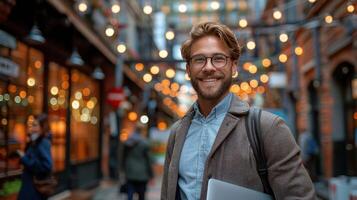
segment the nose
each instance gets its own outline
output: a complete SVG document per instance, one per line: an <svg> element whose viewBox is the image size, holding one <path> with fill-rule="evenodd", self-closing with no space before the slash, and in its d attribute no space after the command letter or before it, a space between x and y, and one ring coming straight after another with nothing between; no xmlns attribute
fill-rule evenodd
<svg viewBox="0 0 357 200"><path fill-rule="evenodd" d="M214 71L217 69L213 66L212 61L211 59L213 59L208 57L205 59L207 59L205 64L202 69L202 71L207 72Z"/></svg>

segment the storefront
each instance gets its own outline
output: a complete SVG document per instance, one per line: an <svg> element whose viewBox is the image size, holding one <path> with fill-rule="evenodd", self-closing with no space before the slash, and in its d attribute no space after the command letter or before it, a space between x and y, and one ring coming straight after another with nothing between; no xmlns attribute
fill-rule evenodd
<svg viewBox="0 0 357 200"><path fill-rule="evenodd" d="M18 40L14 49L3 46L0 46L0 160L0 179L1 183L19 178L22 172L22 166L14 152L18 149L24 150L26 143L26 126L28 118L41 113L49 114L50 127L52 132L52 145L51 150L54 163L53 169L59 179L58 192L71 188L85 187L97 184L100 177L100 143L101 139L100 128L101 110L100 81L93 78L85 71L78 67L69 66L65 63L49 60L52 56L48 56L42 51L32 47Z"/></svg>

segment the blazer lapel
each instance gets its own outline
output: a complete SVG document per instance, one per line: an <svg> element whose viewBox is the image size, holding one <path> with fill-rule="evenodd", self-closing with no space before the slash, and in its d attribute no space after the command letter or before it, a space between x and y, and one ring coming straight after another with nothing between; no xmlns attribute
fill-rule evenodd
<svg viewBox="0 0 357 200"><path fill-rule="evenodd" d="M249 104L245 102L241 101L236 97L234 96L232 99L230 107L220 127L215 140L207 160L208 161L215 152L217 149L224 141L236 126L237 122L241 119L238 116L244 115L248 113L249 109Z"/></svg>
<svg viewBox="0 0 357 200"><path fill-rule="evenodd" d="M239 120L239 118L229 113L228 112L220 127L214 143L208 157L209 158L214 154L217 149L223 142L232 131L236 125Z"/></svg>
<svg viewBox="0 0 357 200"><path fill-rule="evenodd" d="M191 111L183 118L181 123L177 129L175 138L175 142L173 152L171 159L171 164L169 170L169 175L168 179L169 186L167 187L173 187L172 188L168 190L173 192L169 194L170 196L169 200L170 199L175 199L175 193L176 195L178 176L179 162L181 153L185 140L185 139L193 117L193 111Z"/></svg>

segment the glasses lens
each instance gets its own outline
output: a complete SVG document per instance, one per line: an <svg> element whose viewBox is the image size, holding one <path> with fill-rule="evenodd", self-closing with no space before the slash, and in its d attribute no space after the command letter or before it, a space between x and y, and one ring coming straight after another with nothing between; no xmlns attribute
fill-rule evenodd
<svg viewBox="0 0 357 200"><path fill-rule="evenodd" d="M212 59L212 63L215 67L220 68L225 66L227 61L227 60L226 56L219 54L217 54L213 56Z"/></svg>
<svg viewBox="0 0 357 200"><path fill-rule="evenodd" d="M196 55L198 56L193 56L191 59L191 66L195 68L199 68L205 65L206 59L206 57L202 55Z"/></svg>

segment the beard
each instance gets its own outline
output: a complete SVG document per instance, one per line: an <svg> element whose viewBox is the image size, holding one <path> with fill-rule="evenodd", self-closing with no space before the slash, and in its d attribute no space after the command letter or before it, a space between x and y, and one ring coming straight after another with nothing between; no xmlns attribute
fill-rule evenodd
<svg viewBox="0 0 357 200"><path fill-rule="evenodd" d="M197 77L195 78L191 78L191 82L192 86L195 90L199 98L201 98L209 100L215 100L219 99L225 95L229 90L233 80L231 76L225 77L225 75L223 74L215 77L219 77L219 81L218 85L215 85L215 87L206 88L202 88Z"/></svg>

